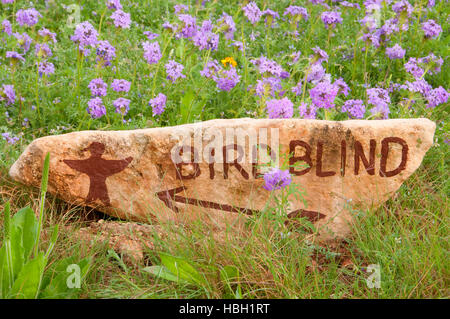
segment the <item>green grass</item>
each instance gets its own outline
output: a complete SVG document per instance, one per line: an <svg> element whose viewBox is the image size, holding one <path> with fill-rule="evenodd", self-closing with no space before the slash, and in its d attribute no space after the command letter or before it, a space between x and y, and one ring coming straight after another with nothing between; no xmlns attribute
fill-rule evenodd
<svg viewBox="0 0 450 319"><path fill-rule="evenodd" d="M387 88L390 82L403 84L412 78L404 71L403 64L410 57L423 57L432 52L445 60L441 72L424 78L435 88L449 86L448 57L448 9L443 0L425 14L427 19L434 19L445 29L438 39L423 41L416 11L412 25L406 33L393 35L391 44L400 43L407 51L405 59L391 63L382 49L370 47L367 56L360 50L365 46L364 41L357 41L361 28L357 20L363 17L363 10L343 9L344 23L337 26L334 36L328 40L328 33L320 19L321 7L304 2L310 16L310 20L299 23L299 31L303 32L300 40L277 33L291 29L288 22L280 22L280 28L267 31L262 22L253 28L246 20L235 1L210 1L204 9L193 1L188 2L199 21L220 16L223 10L234 17L236 24L235 40L247 43L248 50L241 52L221 39L218 50L212 52L200 51L185 39L174 39L160 27L165 20L175 21L172 1L122 1L125 12L131 12L134 23L128 31L115 29L102 1L82 1L81 21L89 20L97 29L104 11L100 38L109 40L117 49L117 57L109 68L97 69L93 53L77 67L77 49L69 38L74 32L65 22L70 14L62 7L78 1L50 1L48 9L41 1L36 7L43 16L36 28L18 29L35 37L37 30L44 26L58 34L58 43L51 45L56 73L37 81L33 46L25 61L13 73L5 56L6 51L16 49L17 42L0 35L0 76L0 84L15 84L16 95L24 98L10 107L0 102L0 133L9 132L22 138L12 146L0 137L0 212L10 200L12 213L28 204L35 212L39 211L39 191L14 183L7 175L9 168L31 140L42 136L89 129L119 130L174 125L217 118L263 117L264 100L246 89L261 77L249 61L264 55L283 65L292 75L281 84L297 108L301 99L290 92L290 88L303 79L311 49L318 45L331 56L325 67L334 80L341 77L347 82L351 90L350 97L338 96L335 107L327 116L333 120L346 120L348 115L339 111L345 99L366 99L364 83ZM160 238L157 231L152 235L155 249L146 251L145 261L132 266L124 259L117 259L106 244L88 245L73 238L74 231L98 218L98 214L86 208L74 207L51 196L46 198L44 230L48 235L55 225L60 225L60 235L49 261L49 265L72 255L76 259L93 256L93 263L81 289L82 298L234 298L237 292L243 298L449 298L449 196L450 192L449 163L449 103L444 103L433 109L425 107L426 101L421 95L414 96L416 102L411 109L404 108L404 99L410 96L404 92L392 92L390 118L426 117L436 122L435 143L427 153L420 168L406 181L393 198L377 210L356 212L351 236L345 241L320 243L301 229L287 229L283 223L262 215L249 220L244 228L237 228L232 225L220 232L199 222L182 226L164 223L160 225L168 237ZM117 77L133 82L127 97L131 100L130 111L126 117L131 122L123 123L120 115L115 113L111 102L120 95L110 90L104 101L109 116L91 120L85 110L91 95L87 86L92 79L101 76L109 83ZM231 92L219 91L212 80L205 80L199 73L207 59L220 60L228 56L236 59L241 80ZM164 253L178 257L192 265L202 279L195 283L177 283L150 275L144 268L163 264L159 255ZM145 29L161 34L158 40L162 50L167 45L160 64L149 66L141 56ZM174 84L166 79L164 64L172 58L184 65L186 78ZM147 101L161 91L168 99L166 110L160 117L153 117ZM367 265L379 264L381 271L381 289L367 287ZM257 1L261 8L269 7L281 13L292 1ZM294 67L287 64L289 54L298 50L302 52L302 58ZM0 19L12 17L12 7L1 6ZM382 20L394 17L392 10L382 9ZM44 249L48 246L50 238L44 235L39 245ZM223 269L234 272L233 278L224 280ZM260 33L256 41L248 41L252 31ZM16 10L26 6L25 1L19 1ZM21 125L25 117L31 121L28 126ZM423 1L410 1L417 8ZM317 118L324 119L324 113L320 110ZM355 53L352 59L342 58ZM7 111L11 120L2 115ZM368 110L364 118L371 117ZM32 106L39 106L39 113Z"/></svg>

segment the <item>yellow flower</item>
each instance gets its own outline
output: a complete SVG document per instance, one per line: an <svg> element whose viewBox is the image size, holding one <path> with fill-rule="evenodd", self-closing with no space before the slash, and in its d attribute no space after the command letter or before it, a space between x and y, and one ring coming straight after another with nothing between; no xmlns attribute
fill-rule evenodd
<svg viewBox="0 0 450 319"><path fill-rule="evenodd" d="M225 68L227 65L227 63L233 67L236 67L237 66L237 62L232 58L234 57L226 57L225 59L221 60L221 61Z"/></svg>

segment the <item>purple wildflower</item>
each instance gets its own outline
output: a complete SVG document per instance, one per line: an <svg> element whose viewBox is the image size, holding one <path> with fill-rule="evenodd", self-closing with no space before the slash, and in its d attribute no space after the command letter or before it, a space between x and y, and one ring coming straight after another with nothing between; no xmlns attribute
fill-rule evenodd
<svg viewBox="0 0 450 319"><path fill-rule="evenodd" d="M111 17L114 21L114 25L119 28L119 27L125 29L129 29L131 23L130 14L123 11L119 9L112 13Z"/></svg>
<svg viewBox="0 0 450 319"><path fill-rule="evenodd" d="M74 34L71 38L71 40L79 44L80 50L84 50L86 46L95 46L97 43L98 32L96 30L89 22L86 21L81 23L76 26Z"/></svg>
<svg viewBox="0 0 450 319"><path fill-rule="evenodd" d="M221 68L219 64L216 60L209 60L202 71L200 71L200 74L206 78L215 78L218 71L222 69Z"/></svg>
<svg viewBox="0 0 450 319"><path fill-rule="evenodd" d="M95 97L88 102L88 106L87 110L88 114L90 114L92 118L96 119L106 115L106 108L104 107L102 99L98 97Z"/></svg>
<svg viewBox="0 0 450 319"><path fill-rule="evenodd" d="M325 62L328 62L328 54L323 50L318 47L316 47L312 49L314 53L314 54L312 57L312 62L313 64Z"/></svg>
<svg viewBox="0 0 450 319"><path fill-rule="evenodd" d="M228 70L222 70L222 71L218 73L218 77L215 80L219 89L225 91L229 91L233 88L239 83L240 79L240 77L237 73L235 68L231 68Z"/></svg>
<svg viewBox="0 0 450 319"><path fill-rule="evenodd" d="M107 5L108 9L113 10L121 10L123 8L120 2L120 0L108 0L107 3Z"/></svg>
<svg viewBox="0 0 450 319"><path fill-rule="evenodd" d="M143 33L147 38L150 41L158 37L159 35L159 34L151 32L152 31L144 31Z"/></svg>
<svg viewBox="0 0 450 319"><path fill-rule="evenodd" d="M221 17L218 22L217 22L220 28L224 33L225 31L225 38L229 40L233 39L234 37L234 33L236 30L235 22L231 16L224 12L223 13Z"/></svg>
<svg viewBox="0 0 450 319"><path fill-rule="evenodd" d="M440 104L445 103L447 102L449 97L449 93L441 86L435 89L434 89L428 94L427 99L429 103L428 103L427 107L432 108L436 107Z"/></svg>
<svg viewBox="0 0 450 319"><path fill-rule="evenodd" d="M122 97L119 98L113 101L113 106L115 107L116 111L116 113L122 114L123 116L127 114L129 110L130 100Z"/></svg>
<svg viewBox="0 0 450 319"><path fill-rule="evenodd" d="M103 41L99 41L97 47L96 51L97 57L97 61L100 61L103 65L108 66L112 60L116 57L116 49L106 40L101 40Z"/></svg>
<svg viewBox="0 0 450 319"><path fill-rule="evenodd" d="M308 104L306 103L301 103L298 108L300 117L304 118L305 119L314 119L316 118L317 108L314 104L311 104L309 107L309 112L308 109Z"/></svg>
<svg viewBox="0 0 450 319"><path fill-rule="evenodd" d="M363 101L361 100L347 100L342 107L342 112L346 112L350 114L353 117L359 119L363 119L366 108Z"/></svg>
<svg viewBox="0 0 450 319"><path fill-rule="evenodd" d="M42 28L42 29L38 31L39 36L42 37L44 42L49 42L47 41L51 40L55 43L57 42L56 37L56 33L54 33L49 30L45 28Z"/></svg>
<svg viewBox="0 0 450 319"><path fill-rule="evenodd" d="M16 96L15 93L14 86L12 85L3 85L0 89L0 101L6 101L6 106L8 106L12 104L14 104Z"/></svg>
<svg viewBox="0 0 450 319"><path fill-rule="evenodd" d="M17 11L16 16L16 20L20 26L28 25L29 26L33 26L38 23L39 18L43 16L36 10L37 9L31 8L29 9L21 9Z"/></svg>
<svg viewBox="0 0 450 319"><path fill-rule="evenodd" d="M7 132L1 134L4 140L9 144L13 145L17 143L20 139L20 137L14 136Z"/></svg>
<svg viewBox="0 0 450 319"><path fill-rule="evenodd" d="M402 14L405 15L407 16L405 17L410 17L413 11L413 7L412 6L407 0L401 0L397 2L392 6L392 10L401 16Z"/></svg>
<svg viewBox="0 0 450 319"><path fill-rule="evenodd" d="M269 171L264 174L264 179L265 183L263 187L265 189L269 191L277 190L286 187L291 184L292 180L292 178L289 172L289 170L282 170L278 168L271 168Z"/></svg>
<svg viewBox="0 0 450 319"><path fill-rule="evenodd" d="M147 61L150 64L154 64L158 63L162 56L160 49L159 43L155 41L151 43L147 41L142 44L144 49L144 57Z"/></svg>
<svg viewBox="0 0 450 319"><path fill-rule="evenodd" d="M91 81L88 86L88 87L91 91L92 96L106 96L107 92L107 88L108 86L101 78L97 78L92 80Z"/></svg>
<svg viewBox="0 0 450 319"><path fill-rule="evenodd" d="M315 87L310 90L310 94L313 104L318 108L323 108L328 109L334 107L334 100L339 91L338 87L330 83L326 82L319 82Z"/></svg>
<svg viewBox="0 0 450 319"><path fill-rule="evenodd" d="M254 59L250 61L254 65L258 66L260 75L261 74L263 74L267 73L275 76L280 77L283 75L283 70L281 66L279 64L272 60L270 60L263 56L262 56L258 59Z"/></svg>
<svg viewBox="0 0 450 319"><path fill-rule="evenodd" d="M296 96L300 96L302 93L302 83L303 82L299 81L296 86L292 87L292 89L291 89L293 93L295 93Z"/></svg>
<svg viewBox="0 0 450 319"><path fill-rule="evenodd" d="M340 12L336 12L332 11L330 12L323 12L321 16L321 18L327 29L330 28L335 28L336 24L338 23L342 23L343 19Z"/></svg>
<svg viewBox="0 0 450 319"><path fill-rule="evenodd" d="M243 8L244 14L247 18L253 25L257 23L260 19L262 15L262 12L254 1L253 1L244 6Z"/></svg>
<svg viewBox="0 0 450 319"><path fill-rule="evenodd" d="M178 19L183 22L183 26L181 32L180 31L180 36L185 38L189 38L195 35L197 30L196 22L196 18L188 14L180 14L179 16L178 14Z"/></svg>
<svg viewBox="0 0 450 319"><path fill-rule="evenodd" d="M349 92L349 88L346 82L341 78L340 78L336 80L333 85L337 86L338 88L338 93L341 93L347 96Z"/></svg>
<svg viewBox="0 0 450 319"><path fill-rule="evenodd" d="M306 21L308 20L308 16L307 9L303 7L297 6L290 6L286 8L283 14L284 15L286 16L287 15L289 16L296 22L300 21L302 18Z"/></svg>
<svg viewBox="0 0 450 319"><path fill-rule="evenodd" d="M404 66L407 72L411 73L416 79L421 78L425 71L419 66L420 61L419 60L419 59L411 57L405 64Z"/></svg>
<svg viewBox="0 0 450 319"><path fill-rule="evenodd" d="M9 4L14 3L15 0L1 0L2 4Z"/></svg>
<svg viewBox="0 0 450 319"><path fill-rule="evenodd" d="M440 57L435 56L432 52L427 56L419 59L419 63L421 63L425 65L429 71L430 74L436 74L440 72L441 71L441 67L443 63L443 59Z"/></svg>
<svg viewBox="0 0 450 319"><path fill-rule="evenodd" d="M40 76L42 76L44 74L47 76L51 74L54 74L55 70L53 63L46 61L41 61L39 64L38 71Z"/></svg>
<svg viewBox="0 0 450 319"><path fill-rule="evenodd" d="M176 4L178 5L174 5L174 8L175 14L184 13L182 12L186 12L190 9L189 8L187 5L181 4Z"/></svg>
<svg viewBox="0 0 450 319"><path fill-rule="evenodd" d="M18 61L25 61L25 60L22 55L14 51L7 51L6 54L6 58L10 58L12 62L12 63L16 63Z"/></svg>
<svg viewBox="0 0 450 319"><path fill-rule="evenodd" d="M277 19L279 18L279 16L278 12L276 12L270 9L266 9L263 13L262 11L262 15L265 16L265 22L266 26L272 26L273 22Z"/></svg>
<svg viewBox="0 0 450 319"><path fill-rule="evenodd" d="M163 93L159 93L157 96L149 101L149 105L152 106L152 110L153 116L159 115L163 113L166 105L167 98Z"/></svg>
<svg viewBox="0 0 450 319"><path fill-rule="evenodd" d="M123 79L114 79L111 85L112 89L117 92L127 92L129 91L131 86L131 82L128 81Z"/></svg>
<svg viewBox="0 0 450 319"><path fill-rule="evenodd" d="M386 55L391 59L401 59L405 56L406 50L402 48L399 44L395 44L394 46L390 48L386 48Z"/></svg>
<svg viewBox="0 0 450 319"><path fill-rule="evenodd" d="M425 37L430 38L435 38L439 36L439 35L442 31L442 27L433 20L431 19L423 23L422 24L422 28L425 34Z"/></svg>
<svg viewBox="0 0 450 319"><path fill-rule="evenodd" d="M193 41L195 46L196 46L201 50L209 50L213 51L217 49L219 42L219 35L212 32L212 24L210 20L207 20L203 22L202 26L196 33L193 37Z"/></svg>
<svg viewBox="0 0 450 319"><path fill-rule="evenodd" d="M293 103L286 97L285 97L281 99L274 99L267 101L266 108L270 119L285 118L291 118L293 115Z"/></svg>
<svg viewBox="0 0 450 319"><path fill-rule="evenodd" d="M5 20L2 21L1 30L1 32L3 32L10 36L12 35L12 27L10 21L5 19Z"/></svg>
<svg viewBox="0 0 450 319"><path fill-rule="evenodd" d="M173 60L169 60L165 65L167 76L167 78L171 80L173 83L179 78L184 78L186 77L182 72L184 68L185 67L181 64Z"/></svg>
<svg viewBox="0 0 450 319"><path fill-rule="evenodd" d="M32 40L30 36L29 37L27 33L20 34L18 33L13 33L14 37L18 40L17 42L19 45L24 51L24 53L27 53L29 50L31 46Z"/></svg>
<svg viewBox="0 0 450 319"><path fill-rule="evenodd" d="M374 105L374 108L371 109L372 114L377 115L375 114L380 114L385 119L387 119L390 111L389 109L390 99L388 91L384 89L380 88L369 88L371 89L367 89L367 91L368 103Z"/></svg>
<svg viewBox="0 0 450 319"><path fill-rule="evenodd" d="M325 70L322 66L322 65L317 63L312 65L311 66L308 72L307 79L308 82L316 83L322 80L325 75Z"/></svg>
<svg viewBox="0 0 450 319"><path fill-rule="evenodd" d="M35 53L38 58L44 57L48 57L52 56L52 52L47 43L41 44L37 43L35 49Z"/></svg>
<svg viewBox="0 0 450 319"><path fill-rule="evenodd" d="M428 96L432 89L432 86L429 84L423 79L419 79L413 82L406 81L406 88L411 92L417 92L423 95L424 96Z"/></svg>

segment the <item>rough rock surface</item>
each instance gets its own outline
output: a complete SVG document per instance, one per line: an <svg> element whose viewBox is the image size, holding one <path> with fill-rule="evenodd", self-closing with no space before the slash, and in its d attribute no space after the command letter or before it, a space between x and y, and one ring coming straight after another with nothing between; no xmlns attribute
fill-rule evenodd
<svg viewBox="0 0 450 319"><path fill-rule="evenodd" d="M227 222L233 221L237 215L256 214L266 205L270 192L262 188L264 181L261 177L262 166L272 155L272 160L281 166L288 165L294 182L305 191L306 204L292 196L287 210L290 216L303 216L315 223L324 237L344 237L348 232L353 210L373 208L386 201L419 166L425 154L433 143L435 124L427 119L406 119L373 121L353 120L340 122L296 119L273 120L269 119L232 119L210 121L172 127L143 129L130 131L85 131L41 138L31 143L10 170L10 177L25 184L39 186L44 158L47 152L51 153L49 191L69 202L81 205L87 205L120 218L141 221L164 219L186 220L205 217Z"/></svg>

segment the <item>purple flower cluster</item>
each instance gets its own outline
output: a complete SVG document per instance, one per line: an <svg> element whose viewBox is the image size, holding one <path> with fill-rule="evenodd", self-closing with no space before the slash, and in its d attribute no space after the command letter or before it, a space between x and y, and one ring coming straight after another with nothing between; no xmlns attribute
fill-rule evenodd
<svg viewBox="0 0 450 319"><path fill-rule="evenodd" d="M9 144L12 145L16 144L20 139L20 137L14 136L7 132L1 134L3 139Z"/></svg>
<svg viewBox="0 0 450 319"><path fill-rule="evenodd" d="M101 78L97 78L92 80L91 81L88 86L88 87L91 91L92 96L106 96L107 92L107 88L108 86Z"/></svg>
<svg viewBox="0 0 450 319"><path fill-rule="evenodd" d="M179 16L178 14L178 19L183 23L182 28L179 34L180 37L189 38L193 37L196 33L197 31L196 18L188 14L180 14Z"/></svg>
<svg viewBox="0 0 450 319"><path fill-rule="evenodd" d="M87 111L91 116L93 119L99 118L105 115L106 115L106 109L101 98L97 97L95 97L88 102L88 106Z"/></svg>
<svg viewBox="0 0 450 319"><path fill-rule="evenodd" d="M247 18L252 24L256 24L260 19L262 15L262 12L254 1L253 1L244 6L243 8L244 14Z"/></svg>
<svg viewBox="0 0 450 319"><path fill-rule="evenodd" d="M332 12L324 12L322 13L321 18L327 29L328 28L335 28L336 24L338 23L342 23L343 19L340 12L330 11Z"/></svg>
<svg viewBox="0 0 450 319"><path fill-rule="evenodd" d="M286 97L285 97L281 99L274 99L267 101L266 106L267 112L270 119L287 118L291 118L293 115L293 103Z"/></svg>
<svg viewBox="0 0 450 319"><path fill-rule="evenodd" d="M334 107L334 100L338 93L339 89L338 87L328 82L324 81L325 82L320 82L313 88L309 91L312 102L315 106L315 107L320 108L329 109Z"/></svg>
<svg viewBox="0 0 450 319"><path fill-rule="evenodd" d="M422 24L422 28L424 32L426 38L435 38L439 36L439 35L442 31L442 27L433 20L431 19L423 23Z"/></svg>
<svg viewBox="0 0 450 319"><path fill-rule="evenodd" d="M111 15L111 17L114 21L114 25L118 28L129 29L130 27L131 21L130 14L118 9Z"/></svg>
<svg viewBox="0 0 450 319"><path fill-rule="evenodd" d="M380 88L369 88L371 89L367 89L367 95L368 103L374 105L374 106L371 110L372 114L374 115L378 115L385 119L387 119L390 112L389 107L390 102L390 97L388 91L384 89Z"/></svg>
<svg viewBox="0 0 450 319"><path fill-rule="evenodd" d="M25 61L25 60L22 55L14 51L7 51L5 55L7 57L5 58L10 58L12 63L14 64L18 62L19 61Z"/></svg>
<svg viewBox="0 0 450 319"><path fill-rule="evenodd" d="M240 76L237 73L236 69L233 66L229 69L224 69L216 60L212 60L207 63L202 71L199 73L206 78L210 78L215 81L219 89L225 91L229 91L235 87L240 80Z"/></svg>
<svg viewBox="0 0 450 319"><path fill-rule="evenodd" d="M106 66L110 65L112 60L116 57L116 49L106 40L100 40L102 41L98 41L97 49L96 50L97 60L102 66Z"/></svg>
<svg viewBox="0 0 450 319"><path fill-rule="evenodd" d="M264 179L265 183L263 187L265 189L269 191L277 190L286 187L290 185L292 181L292 178L289 172L289 170L282 170L278 168L271 168L269 171L264 174Z"/></svg>
<svg viewBox="0 0 450 319"><path fill-rule="evenodd" d="M53 63L46 61L41 61L39 64L38 71L41 78L44 73L47 76L51 75L49 74L54 74L55 70Z"/></svg>
<svg viewBox="0 0 450 319"><path fill-rule="evenodd" d="M7 107L8 105L14 104L16 96L15 93L14 86L12 85L2 85L2 87L0 89L0 102L3 101L5 101Z"/></svg>
<svg viewBox="0 0 450 319"><path fill-rule="evenodd" d="M24 53L27 53L31 47L32 41L31 37L26 33L18 34L20 33L13 33L14 37L17 39L17 43L18 43L21 49L23 49Z"/></svg>
<svg viewBox="0 0 450 319"><path fill-rule="evenodd" d="M114 79L111 85L112 89L117 92L129 92L131 86L131 82L128 81L123 79Z"/></svg>
<svg viewBox="0 0 450 319"><path fill-rule="evenodd" d="M278 63L263 56L259 57L261 58L251 60L250 62L258 67L259 71L260 74L265 75L263 74L268 74L282 78L286 78L288 75Z"/></svg>
<svg viewBox="0 0 450 319"><path fill-rule="evenodd" d="M233 39L234 37L234 33L236 30L235 22L231 16L224 12L221 17L218 21L218 25L220 30L223 30L224 34L224 37L229 40Z"/></svg>
<svg viewBox="0 0 450 319"><path fill-rule="evenodd" d="M122 97L119 98L113 101L113 106L115 107L116 111L116 113L118 113L124 116L128 113L129 110L130 100Z"/></svg>
<svg viewBox="0 0 450 319"><path fill-rule="evenodd" d="M12 27L10 21L5 19L5 20L2 21L2 23L0 31L5 33L10 36L12 35Z"/></svg>
<svg viewBox="0 0 450 319"><path fill-rule="evenodd" d="M29 8L31 9L21 9L17 11L16 16L16 20L20 26L24 26L25 25L29 26L33 26L38 23L39 19L39 18L43 16L35 9L33 8Z"/></svg>
<svg viewBox="0 0 450 319"><path fill-rule="evenodd" d="M142 44L144 49L144 58L148 61L146 62L150 64L154 64L158 63L162 56L160 49L159 43L155 41L151 43L147 41Z"/></svg>
<svg viewBox="0 0 450 319"><path fill-rule="evenodd" d="M42 29L38 31L39 36L43 38L43 42L47 42L51 40L55 43L57 42L56 37L56 33L54 33L49 30L45 28L42 28Z"/></svg>
<svg viewBox="0 0 450 319"><path fill-rule="evenodd" d="M215 78L213 78L217 84L217 87L221 90L225 91L229 91L235 87L240 80L240 76L237 73L236 69L232 67L230 69L226 70L222 69Z"/></svg>
<svg viewBox="0 0 450 319"><path fill-rule="evenodd" d="M437 88L432 90L431 91L427 96L428 103L427 107L432 108L436 107L440 104L445 103L447 102L449 97L449 93L441 86Z"/></svg>
<svg viewBox="0 0 450 319"><path fill-rule="evenodd" d="M163 113L166 106L167 98L163 93L159 93L157 96L149 101L149 105L153 108L152 109L153 116L159 115Z"/></svg>
<svg viewBox="0 0 450 319"><path fill-rule="evenodd" d="M288 15L289 16L296 22L300 21L303 18L306 22L308 19L308 13L306 8L298 6L294 6L290 5L292 6L287 7L284 12L283 14L284 16Z"/></svg>
<svg viewBox="0 0 450 319"><path fill-rule="evenodd" d="M201 50L209 50L213 51L217 49L218 48L219 40L219 35L212 32L212 28L213 28L211 20L207 20L203 22L202 27L198 30L193 38L193 42L195 46L196 46Z"/></svg>
<svg viewBox="0 0 450 319"><path fill-rule="evenodd" d="M86 21L81 23L76 26L74 34L71 38L72 41L76 42L79 46L80 50L86 53L86 47L90 46L94 47L97 43L98 32L96 30L89 22Z"/></svg>
<svg viewBox="0 0 450 319"><path fill-rule="evenodd" d="M395 44L394 46L390 48L386 48L386 55L391 59L401 59L405 56L406 50L402 48L399 44Z"/></svg>
<svg viewBox="0 0 450 319"><path fill-rule="evenodd" d="M308 111L308 104L303 102L303 103L300 104L298 108L300 117L304 118L305 119L315 119L316 117L317 109L315 105L313 104L310 105Z"/></svg>
<svg viewBox="0 0 450 319"><path fill-rule="evenodd" d="M356 100L347 100L342 107L342 112L346 112L352 116L353 117L358 119L362 119L364 116L366 108L363 101L358 99Z"/></svg>
<svg viewBox="0 0 450 319"><path fill-rule="evenodd" d="M121 10L123 8L120 2L120 0L108 0L107 3L107 5L108 9L113 10Z"/></svg>
<svg viewBox="0 0 450 319"><path fill-rule="evenodd" d="M184 68L185 67L181 64L173 60L169 60L168 63L165 64L165 66L167 77L170 80L174 83L178 78L184 78L186 77L182 72Z"/></svg>

